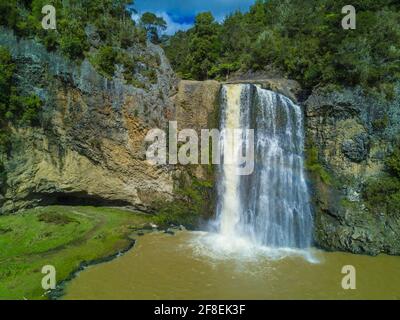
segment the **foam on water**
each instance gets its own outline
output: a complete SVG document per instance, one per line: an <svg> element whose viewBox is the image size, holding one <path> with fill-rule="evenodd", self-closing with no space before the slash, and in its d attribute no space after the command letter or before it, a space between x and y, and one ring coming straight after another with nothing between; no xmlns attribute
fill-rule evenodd
<svg viewBox="0 0 400 320"><path fill-rule="evenodd" d="M306 260L310 263L320 263L319 259L314 254L312 249L285 248L285 247L280 248L263 246L253 242L249 239L241 237L236 238L232 237L227 237L218 233L204 232L193 232L189 245L192 249L194 255L201 257L206 257L214 261L223 260L250 261L265 260L279 260L292 257L300 257Z"/></svg>

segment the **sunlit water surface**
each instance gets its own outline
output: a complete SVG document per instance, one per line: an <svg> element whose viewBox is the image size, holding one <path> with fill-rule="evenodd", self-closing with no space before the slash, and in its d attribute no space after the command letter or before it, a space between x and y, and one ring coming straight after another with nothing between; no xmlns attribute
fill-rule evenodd
<svg viewBox="0 0 400 320"><path fill-rule="evenodd" d="M65 299L400 299L400 257L384 256L373 257L336 252L330 253L318 250L306 251L298 251L291 249L281 249L277 250L260 247L253 247L241 239L225 239L221 236L198 232L180 232L173 236L161 233L152 233L139 238L134 248L124 255L110 262L90 267L81 273L67 285ZM340 272L345 265L353 265L356 269L356 290L343 290L341 284L344 275Z"/></svg>

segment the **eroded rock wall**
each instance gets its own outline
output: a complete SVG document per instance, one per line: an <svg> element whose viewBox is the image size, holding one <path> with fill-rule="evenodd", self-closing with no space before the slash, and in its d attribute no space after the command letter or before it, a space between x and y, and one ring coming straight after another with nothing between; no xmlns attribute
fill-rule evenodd
<svg viewBox="0 0 400 320"><path fill-rule="evenodd" d="M379 179L385 172L385 158L393 152L394 146L400 135L400 112L398 100L386 101L366 95L359 89L325 93L318 91L314 92L305 103L306 116L308 164L311 180L312 198L315 210L315 241L323 249L347 251L366 254L377 254L382 252L392 254L400 254L400 217L387 212L383 209L372 210L362 195L370 179Z"/></svg>
<svg viewBox="0 0 400 320"><path fill-rule="evenodd" d="M160 48L149 43L146 54L159 57L160 62L157 68L157 82L145 89L139 89L125 83L122 77L116 75L112 80L108 80L98 74L86 59L79 66L54 53L49 53L39 44L31 40L19 40L10 32L2 30L0 38L0 44L9 48L17 65L16 75L19 88L24 92L37 94L44 103L41 126L34 128L14 128L12 136L12 148L5 165L7 180L5 191L0 200L0 212L13 212L31 206L65 202L117 205L127 205L146 211L151 210L151 203L156 199L171 201L174 197L174 170L168 166L151 166L145 160L145 145L143 139L150 128L165 128L169 119L174 119L174 106L170 98L176 93L177 80Z"/></svg>

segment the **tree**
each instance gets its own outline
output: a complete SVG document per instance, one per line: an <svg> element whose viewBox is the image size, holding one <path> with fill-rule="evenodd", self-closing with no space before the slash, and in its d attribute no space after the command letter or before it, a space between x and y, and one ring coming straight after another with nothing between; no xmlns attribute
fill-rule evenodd
<svg viewBox="0 0 400 320"><path fill-rule="evenodd" d="M162 17L159 17L152 13L148 12L145 12L141 17L140 21L140 25L146 30L148 37L152 42L159 43L160 41L160 35L161 31L165 31L167 27L167 23L165 21Z"/></svg>
<svg viewBox="0 0 400 320"><path fill-rule="evenodd" d="M304 88L311 89L316 86L322 86L332 84L342 86L361 86L366 89L377 89L389 98L394 96L395 85L400 79L400 50L397 44L400 43L400 28L398 22L400 18L399 0L355 0L351 3L357 8L357 31L341 29L342 7L347 4L346 0L257 0L247 13L238 12L228 16L221 25L215 22L210 13L203 13L197 16L195 26L184 33L178 33L170 38L166 45L166 51L176 71L187 78L194 78L200 80L208 78L222 78L239 69L244 72L251 70L277 70L280 74L299 80ZM181 53L189 53L185 60Z"/></svg>
<svg viewBox="0 0 400 320"><path fill-rule="evenodd" d="M117 62L117 54L113 48L109 46L105 46L101 47L96 55L92 60L93 64L97 67L98 71L104 76L111 79L113 77L115 70L115 65Z"/></svg>
<svg viewBox="0 0 400 320"><path fill-rule="evenodd" d="M0 10L2 14L0 16L0 25L3 25L10 28L16 28L16 27L18 20L18 16L19 16L17 8L17 4L16 0L13 0L9 1L0 1Z"/></svg>
<svg viewBox="0 0 400 320"><path fill-rule="evenodd" d="M190 54L188 45L190 37L191 37L191 33L182 31L178 31L173 37L169 37L165 42L164 41L166 54L167 54L171 63L174 67L179 76L186 79L191 77L191 73L190 71L191 67L188 60L189 54Z"/></svg>
<svg viewBox="0 0 400 320"><path fill-rule="evenodd" d="M75 19L64 19L59 22L61 33L59 41L61 50L66 56L72 60L79 59L84 56L84 52L88 50L89 46L85 32L83 26L81 22Z"/></svg>
<svg viewBox="0 0 400 320"><path fill-rule="evenodd" d="M191 38L189 41L189 59L191 66L191 74L197 79L203 80L209 78L211 69L218 59L220 52L220 42L218 37L219 33L219 25L215 20L210 11L196 15L195 24Z"/></svg>

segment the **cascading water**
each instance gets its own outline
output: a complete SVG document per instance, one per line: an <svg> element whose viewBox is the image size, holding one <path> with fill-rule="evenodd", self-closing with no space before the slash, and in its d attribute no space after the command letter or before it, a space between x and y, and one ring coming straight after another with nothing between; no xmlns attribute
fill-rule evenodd
<svg viewBox="0 0 400 320"><path fill-rule="evenodd" d="M223 161L219 169L217 219L219 227L219 233L226 239L244 239L255 245L276 248L307 248L311 245L312 216L309 203L309 198L303 166L303 152L304 144L302 110L289 99L281 95L250 84L236 84L232 85L224 85L222 90L221 129L254 129L254 170L251 175L237 175L235 161ZM222 135L222 149L229 152L224 152L224 158L228 155L238 157L243 150L243 146L235 147L232 140ZM244 138L243 144L247 143Z"/></svg>

